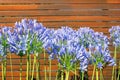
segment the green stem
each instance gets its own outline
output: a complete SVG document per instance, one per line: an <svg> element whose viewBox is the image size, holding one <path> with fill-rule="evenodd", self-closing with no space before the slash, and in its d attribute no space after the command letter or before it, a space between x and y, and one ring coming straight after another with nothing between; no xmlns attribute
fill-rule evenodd
<svg viewBox="0 0 120 80"><path fill-rule="evenodd" d="M57 71L55 80L58 80L58 71Z"/></svg>
<svg viewBox="0 0 120 80"><path fill-rule="evenodd" d="M112 80L114 80L114 74L115 66L113 66L112 73Z"/></svg>
<svg viewBox="0 0 120 80"><path fill-rule="evenodd" d="M10 59L11 71L11 75L12 77L11 76L12 80L13 80L13 75L12 64L11 53L10 54Z"/></svg>
<svg viewBox="0 0 120 80"><path fill-rule="evenodd" d="M47 80L47 76L46 67L45 68L45 80Z"/></svg>
<svg viewBox="0 0 120 80"><path fill-rule="evenodd" d="M43 50L44 56L44 63L45 67L44 65L45 71L45 80L47 80L47 75L46 64L46 56L45 49Z"/></svg>
<svg viewBox="0 0 120 80"><path fill-rule="evenodd" d="M43 50L44 52L44 65L46 65L46 56L45 49Z"/></svg>
<svg viewBox="0 0 120 80"><path fill-rule="evenodd" d="M116 79L116 73L115 66L113 66L112 75L112 80L117 80ZM117 51L117 47L115 47L114 54L114 58L116 61ZM115 75L115 79L114 78Z"/></svg>
<svg viewBox="0 0 120 80"><path fill-rule="evenodd" d="M120 80L120 62L119 60L118 72L117 80Z"/></svg>
<svg viewBox="0 0 120 80"><path fill-rule="evenodd" d="M66 76L65 80L69 80L69 71L66 71Z"/></svg>
<svg viewBox="0 0 120 80"><path fill-rule="evenodd" d="M63 73L64 73L62 69L61 71L61 80L63 80Z"/></svg>
<svg viewBox="0 0 120 80"><path fill-rule="evenodd" d="M94 67L92 75L92 80L94 80L94 78L96 66L94 64Z"/></svg>
<svg viewBox="0 0 120 80"><path fill-rule="evenodd" d="M2 80L4 80L4 67L2 66L4 66L3 63L4 62L1 62L2 70Z"/></svg>
<svg viewBox="0 0 120 80"><path fill-rule="evenodd" d="M40 79L40 54L37 59L38 61L38 79Z"/></svg>
<svg viewBox="0 0 120 80"><path fill-rule="evenodd" d="M32 76L31 80L33 80L34 72L34 70L36 62L36 55L34 55L34 59L32 72Z"/></svg>
<svg viewBox="0 0 120 80"><path fill-rule="evenodd" d="M77 72L75 68L75 80L77 80Z"/></svg>
<svg viewBox="0 0 120 80"><path fill-rule="evenodd" d="M49 80L51 80L51 59L49 59Z"/></svg>
<svg viewBox="0 0 120 80"><path fill-rule="evenodd" d="M117 60L117 56L116 58L117 54L117 47L115 47L114 57L116 61ZM116 67L113 69L115 69L114 73L115 71L115 80L116 80Z"/></svg>
<svg viewBox="0 0 120 80"><path fill-rule="evenodd" d="M26 80L28 80L29 74L28 76L29 72L29 55L27 51L27 67L26 76Z"/></svg>
<svg viewBox="0 0 120 80"><path fill-rule="evenodd" d="M32 79L31 78L31 76L30 73L31 75L30 71L31 67L30 69L30 57L31 55L29 53L28 58L28 80Z"/></svg>
<svg viewBox="0 0 120 80"><path fill-rule="evenodd" d="M116 65L115 68L115 72L114 70L115 74L114 77L115 75L115 79L113 80L116 80L117 79L116 74L117 74L116 69Z"/></svg>
<svg viewBox="0 0 120 80"><path fill-rule="evenodd" d="M100 80L104 80L103 73L102 74L102 69L100 69Z"/></svg>
<svg viewBox="0 0 120 80"><path fill-rule="evenodd" d="M39 80L39 76L38 78L39 75L38 70L38 60L36 63L36 80Z"/></svg>
<svg viewBox="0 0 120 80"><path fill-rule="evenodd" d="M98 69L96 69L96 80L98 80Z"/></svg>
<svg viewBox="0 0 120 80"><path fill-rule="evenodd" d="M30 72L30 77L32 72L31 65L31 55L29 55L29 62L30 60L29 64Z"/></svg>
<svg viewBox="0 0 120 80"><path fill-rule="evenodd" d="M6 80L6 59L4 62L4 80Z"/></svg>
<svg viewBox="0 0 120 80"><path fill-rule="evenodd" d="M119 80L120 80L120 69L119 67L118 79Z"/></svg>
<svg viewBox="0 0 120 80"><path fill-rule="evenodd" d="M20 80L22 80L22 57L20 57Z"/></svg>
<svg viewBox="0 0 120 80"><path fill-rule="evenodd" d="M75 65L75 80L77 80L77 72L76 67L77 69L76 62Z"/></svg>
<svg viewBox="0 0 120 80"><path fill-rule="evenodd" d="M84 72L82 72L82 80L84 80Z"/></svg>

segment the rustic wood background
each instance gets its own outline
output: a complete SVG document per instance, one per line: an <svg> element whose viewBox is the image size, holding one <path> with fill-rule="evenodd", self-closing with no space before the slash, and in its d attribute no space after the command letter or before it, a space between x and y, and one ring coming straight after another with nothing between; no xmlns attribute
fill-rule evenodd
<svg viewBox="0 0 120 80"><path fill-rule="evenodd" d="M84 26L90 27L96 31L103 32L107 35L109 36L108 32L108 28L109 28L112 26L120 25L120 0L0 0L0 25L1 27L6 26L13 26L14 28L14 23L17 21L19 21L24 18L28 18L37 19L38 21L43 23L46 27L53 28L58 28L62 26L69 26L75 29L76 29L80 27L86 27ZM19 80L19 57L13 54L12 57L13 66L14 74L14 80ZM104 74L105 80L110 80L112 74L111 70L113 69L110 67L106 67L103 72ZM57 65L56 67L57 62L58 61L54 60L52 62L52 77L54 78L56 73L55 70L57 70ZM9 57L8 55L7 68L7 80L11 80L10 64ZM21 80L25 80L26 72L26 57L24 57L23 64L23 75L22 73L23 79ZM44 64L43 55L41 55L41 61L40 59L41 65L41 76L45 77L44 76ZM91 78L93 68L91 65L88 70L89 76L90 80ZM48 61L46 61L46 67L49 68L48 63ZM111 46L111 54L113 55L112 53L114 49ZM0 80L1 80L1 71L0 73ZM117 57L120 58L120 56ZM0 68L1 70L1 65Z"/></svg>

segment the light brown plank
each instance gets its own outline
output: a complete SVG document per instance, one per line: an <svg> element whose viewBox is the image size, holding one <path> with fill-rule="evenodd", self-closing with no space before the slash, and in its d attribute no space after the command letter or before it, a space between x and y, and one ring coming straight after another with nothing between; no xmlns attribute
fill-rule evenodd
<svg viewBox="0 0 120 80"><path fill-rule="evenodd" d="M0 17L0 23L8 23L6 22L11 23L13 23L18 22L25 18L30 19L35 19L40 22L65 22L63 21L70 22L74 21L81 22L87 22L91 21L89 22L94 21L92 22L101 21L120 21L120 16L35 16L33 17Z"/></svg>
<svg viewBox="0 0 120 80"><path fill-rule="evenodd" d="M23 11L28 10L35 10L50 9L54 9L58 10L63 9L78 9L76 10L83 9L120 9L120 4L38 4L40 5L36 4L26 5L25 4L21 5L17 5L13 4L14 5L0 5L0 10L4 11L7 10L9 11L10 9L11 11L14 10L12 11L17 10L15 11L20 10L25 10Z"/></svg>
<svg viewBox="0 0 120 80"><path fill-rule="evenodd" d="M115 26L120 25L120 23L118 22L42 22L45 27L52 28L60 28L62 26L67 26L71 27L75 29L78 29L80 27L95 27L93 28L97 27L95 28L100 27L98 28L103 27L101 28L105 27L110 28L111 26ZM14 27L14 23L0 23L0 27L9 26ZM108 33L108 32L107 31L107 33Z"/></svg>
<svg viewBox="0 0 120 80"><path fill-rule="evenodd" d="M19 73L20 69L20 65L16 65L12 66L12 68L13 71L18 71ZM50 65L40 65L40 70L42 71L46 70L44 68L46 67L48 70L49 66ZM58 69L58 65L51 65L51 70L55 71L54 70L56 71ZM26 65L22 65L22 70L25 71L27 70L27 66ZM11 71L11 65L7 65L7 68L6 66L7 71ZM3 67L0 66L0 72L2 69L1 68ZM33 68L33 65L30 67ZM35 69L36 69L36 68L35 67Z"/></svg>
<svg viewBox="0 0 120 80"><path fill-rule="evenodd" d="M106 16L104 15L108 16L106 15L113 16L120 16L120 11L118 10L112 10L114 11L110 10L104 10L106 11L102 10L97 10L93 11L95 10L91 11L87 10L83 11L85 10L80 11L74 10L76 11L72 10L74 11L69 10L71 11L67 10L69 11L65 10L66 11L62 10L63 11L55 10L40 10L42 11L38 10L34 10L36 11L0 11L0 16L38 16L42 15L40 16L47 15L56 16L54 15L58 16L60 15L64 16L62 15L67 16L65 15L70 16L72 15L77 16Z"/></svg>
<svg viewBox="0 0 120 80"><path fill-rule="evenodd" d="M46 0L0 0L0 3L120 3L120 1L118 0L91 0L93 1L87 0L73 0L75 1L71 0L50 0L52 1Z"/></svg>

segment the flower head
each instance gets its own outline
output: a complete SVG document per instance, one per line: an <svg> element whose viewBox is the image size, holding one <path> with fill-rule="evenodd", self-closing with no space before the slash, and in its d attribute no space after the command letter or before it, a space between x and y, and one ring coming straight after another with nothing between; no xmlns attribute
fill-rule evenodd
<svg viewBox="0 0 120 80"><path fill-rule="evenodd" d="M29 20L25 19L22 19L21 22L16 22L14 30L9 35L8 42L9 40L10 48L11 52L13 52L17 54L18 55L22 56L26 54L27 53L41 53L42 49L42 44L43 44L41 40L42 34L44 30L44 28L41 23L37 23L37 21L35 20L27 19Z"/></svg>
<svg viewBox="0 0 120 80"><path fill-rule="evenodd" d="M111 26L113 27L109 29L110 35L110 39L113 43L114 46L119 47L120 45L120 26Z"/></svg>
<svg viewBox="0 0 120 80"><path fill-rule="evenodd" d="M5 60L6 58L6 56L8 52L9 45L7 39L11 30L11 28L9 27L3 27L0 31L0 56L1 60Z"/></svg>

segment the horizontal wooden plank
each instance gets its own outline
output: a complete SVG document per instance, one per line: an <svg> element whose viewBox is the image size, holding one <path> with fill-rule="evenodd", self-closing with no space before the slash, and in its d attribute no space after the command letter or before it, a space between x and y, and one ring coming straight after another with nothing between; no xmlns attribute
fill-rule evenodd
<svg viewBox="0 0 120 80"><path fill-rule="evenodd" d="M13 77L19 77L20 76L20 72L18 71L14 71L13 73ZM56 75L57 72L53 71L55 72L51 72L51 77L57 76ZM6 76L8 77L12 76L10 71L7 71ZM22 77L26 77L26 71L22 71ZM45 72L40 72L41 77L42 76L45 76ZM0 73L0 77L2 75L1 71ZM47 72L47 77L49 73L50 72ZM34 74L35 77L36 73L36 71Z"/></svg>
<svg viewBox="0 0 120 80"><path fill-rule="evenodd" d="M50 61L50 60L46 59L41 59L38 61L40 65L49 65ZM20 59L13 59L12 57L12 65L20 65ZM51 60L51 64L54 65L58 64L58 63L57 59L52 59L54 60ZM22 59L22 64L25 65L27 64L27 59ZM11 64L10 59L7 59L7 65L10 65ZM35 59L31 58L31 64L33 64L34 60Z"/></svg>
<svg viewBox="0 0 120 80"><path fill-rule="evenodd" d="M91 21L89 22L95 21L93 22L102 21L107 21L105 22L114 21L120 21L120 16L36 16L32 17L0 17L0 23L8 23L6 22L11 23L15 23L17 21L22 21L20 20L25 18L30 19L35 19L40 22L65 22L63 21L68 22L76 21L79 22L77 21L82 22L87 22Z"/></svg>
<svg viewBox="0 0 120 80"><path fill-rule="evenodd" d="M49 58L49 54L45 53L46 54L42 53L39 55L39 58L44 59L44 58L48 59ZM20 56L17 55L13 53L11 55L12 60L13 59L20 59ZM23 58L21 59L26 59L28 57L25 55L21 57ZM8 53L7 57L9 60L10 56L10 53ZM31 54L31 58L34 58L34 56L35 55Z"/></svg>
<svg viewBox="0 0 120 80"><path fill-rule="evenodd" d="M19 73L20 69L20 65L13 65L12 68L13 71L18 71ZM45 69L44 70L45 66L48 70L49 69L49 65L40 65L40 71L44 71ZM52 65L51 68L52 71L54 71L58 70L58 65ZM6 69L7 71L11 71L11 65L7 65ZM25 71L27 70L27 66L26 65L22 65L22 70ZM2 69L2 68L0 65L0 73ZM33 65L31 65L31 69L33 69ZM35 69L36 69L36 68L35 67Z"/></svg>
<svg viewBox="0 0 120 80"><path fill-rule="evenodd" d="M104 76L104 80L111 80L113 78L110 76ZM89 80L92 80L92 77L89 77ZM96 78L95 76L93 80L96 80ZM99 78L100 80L100 77Z"/></svg>
<svg viewBox="0 0 120 80"><path fill-rule="evenodd" d="M103 69L103 75L106 76L107 76L107 77L112 75L112 66L110 70L106 69ZM49 67L44 66L44 68L43 66L41 70L43 71L40 71L42 77L43 75L44 77L44 72L46 67L47 73L49 73ZM13 70L13 76L17 76L15 77L19 76L20 72L19 69L17 70ZM54 76L55 76L57 71L57 67L55 70L51 72L53 77ZM93 70L88 70L88 75L91 76L92 76L92 74ZM23 71L23 75L21 75L25 77L26 75L25 71L26 72L24 69L26 68L24 66L22 73ZM11 71L7 71L7 76L11 76ZM0 71L0 75L1 77L1 73ZM70 74L73 75L73 73ZM55 68L55 67L54 66L54 68ZM92 66L92 68L93 68L93 67ZM53 68L52 67L52 69L53 69Z"/></svg>
<svg viewBox="0 0 120 80"><path fill-rule="evenodd" d="M20 69L20 65L13 65L12 68L13 71L19 71ZM107 71L112 70L113 67L112 66L108 66L108 65L102 69L104 70L102 71ZM40 65L40 71L44 71L45 66L48 70L49 66L50 65ZM52 65L51 69L53 70L51 71L57 71L58 70L58 66L56 65ZM91 66L90 64L88 67L88 71L93 71L93 65ZM7 65L7 71L11 71L11 65ZM26 67L27 69L26 65L22 65L22 70L25 71L26 71ZM33 68L33 64L31 68L32 70ZM116 66L116 70L118 67L119 66ZM0 66L0 70L1 72L1 68ZM36 69L36 68L35 67L35 69Z"/></svg>
<svg viewBox="0 0 120 80"><path fill-rule="evenodd" d="M103 71L103 76L109 77L112 76L112 70L108 70L110 71ZM20 76L20 72L18 71L14 71L13 74L14 77L19 77ZM52 77L56 76L57 72L58 71L54 71L52 72L51 73L51 77ZM12 76L10 71L7 71L6 76L8 77ZM22 71L22 77L26 77L26 71ZM91 76L92 76L93 71L88 71L88 75ZM42 76L45 76L45 72L40 72L41 77ZM70 76L74 75L72 74L74 73L70 72ZM49 71L47 71L47 76L49 73ZM0 78L1 76L1 71L0 73ZM37 72L35 72L34 77L36 73ZM49 70L48 68L47 70ZM45 68L44 67L44 69L45 69ZM100 73L99 72L99 74L100 74Z"/></svg>
<svg viewBox="0 0 120 80"><path fill-rule="evenodd" d="M13 11L11 10L15 11L13 10L25 10L23 11L28 10L38 10L49 9L47 10L51 9L55 9L58 10L62 9L66 10L67 9L78 9L76 10L83 9L120 9L120 4L33 4L29 5L31 4L27 5L26 4L18 5L14 5L16 4L10 5L2 5L1 3L0 8L0 10L5 11L6 10L10 11L9 10Z"/></svg>
<svg viewBox="0 0 120 80"><path fill-rule="evenodd" d="M73 0L75 1L71 0L50 0L52 1L46 0L29 0L31 1L27 0L0 0L0 3L120 3L120 1L118 0L91 0L93 1L87 0Z"/></svg>
<svg viewBox="0 0 120 80"><path fill-rule="evenodd" d="M14 76L13 80L20 80L20 77L18 76L14 77L16 76ZM6 80L12 80L12 79L11 75L10 77L6 77ZM40 80L45 80L45 77L40 77ZM26 80L26 77L22 77L22 80ZM55 77L51 77L52 80L55 80ZM0 77L0 80L2 80L2 77ZM34 75L34 80L35 80L35 76Z"/></svg>
<svg viewBox="0 0 120 80"><path fill-rule="evenodd" d="M41 59L38 61L40 65L49 65L50 61L49 59L42 59L44 58ZM12 58L12 65L20 65L20 59L19 58L17 59ZM58 60L57 59L53 59L52 61L51 59L51 64L54 65L58 64ZM23 58L22 60L22 64L25 65L27 64L27 58ZM11 63L9 58L7 58L7 65L10 65ZM120 54L115 54L117 55L117 59L119 59L120 61ZM31 64L33 64L34 59L32 57L31 60ZM111 56L114 56L114 53L112 53Z"/></svg>
<svg viewBox="0 0 120 80"><path fill-rule="evenodd" d="M104 26L103 27L105 26L109 28L112 26L120 25L120 23L118 22L112 22L114 23L106 22L55 22L51 23L53 22L49 23L50 22L46 23L48 22L42 24L48 27L56 27L57 28L63 26L69 26L73 28L77 28L76 29L80 27L96 27L96 28Z"/></svg>
<svg viewBox="0 0 120 80"><path fill-rule="evenodd" d="M111 28L111 26L115 26L120 25L120 23L118 22L42 22L44 26L48 27L49 28L60 28L62 26L67 26L71 27L75 29L78 29L80 27L97 27L95 28L99 27L103 27L101 28L106 27ZM0 23L0 27L7 26L9 26L14 27L14 23ZM108 32L107 31L107 33L108 33Z"/></svg>
<svg viewBox="0 0 120 80"><path fill-rule="evenodd" d="M49 55L47 54L44 56L44 54L40 54L39 58L40 56L40 59L44 59L45 56L46 61L47 59L48 61ZM17 54L12 54L11 57L12 59L16 59L16 60L20 59L20 56L16 55ZM112 48L112 51L114 51L114 47L110 46L110 51ZM8 54L7 57L7 59L10 59L10 54ZM26 59L28 57L24 56L23 55L22 59ZM32 60L33 59L33 55L31 55ZM115 52L111 53L111 55L115 54L113 53ZM119 59L120 55L117 56ZM117 52L119 54L120 54L118 50Z"/></svg>
<svg viewBox="0 0 120 80"><path fill-rule="evenodd" d="M113 16L120 16L120 11L118 10L90 10L92 11L88 10L80 10L82 11L74 10L76 11L72 10L73 11L69 10L37 10L33 11L0 11L0 16L36 16L34 15L39 16L48 15L55 16L56 14L56 16L60 15L64 15L65 17L65 15L69 16L73 16L71 15L76 16L108 16L106 15Z"/></svg>

